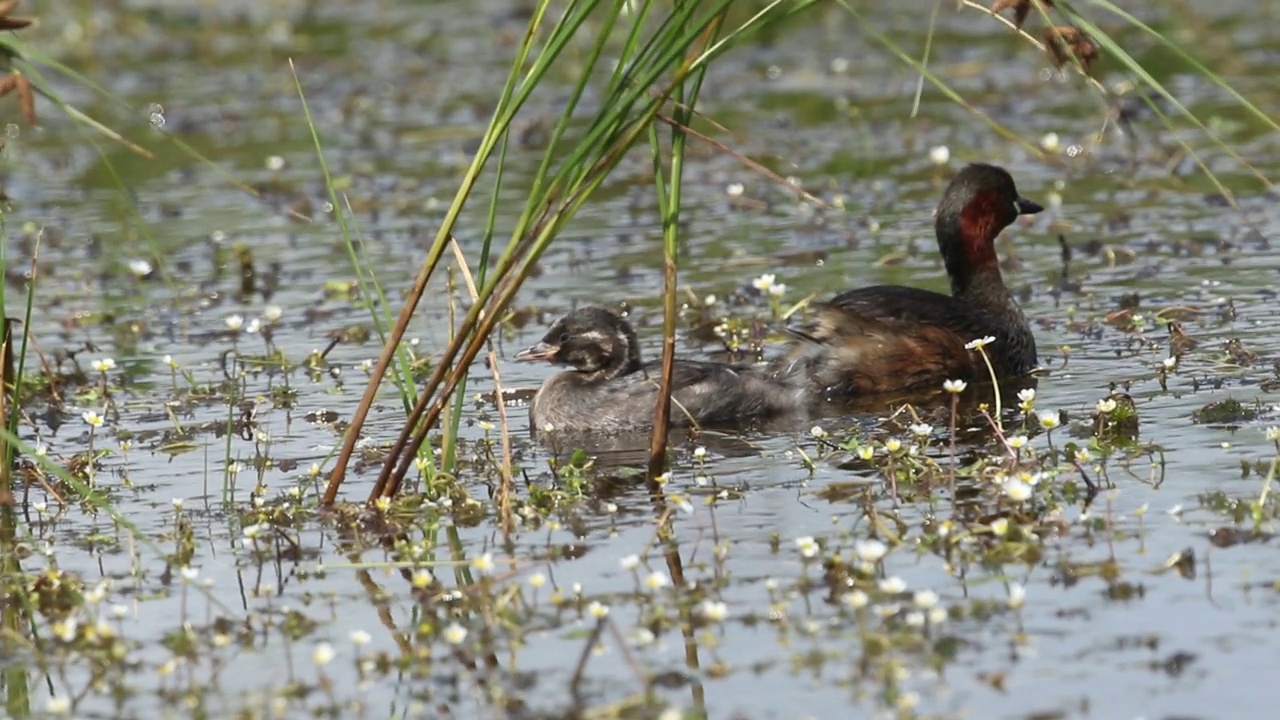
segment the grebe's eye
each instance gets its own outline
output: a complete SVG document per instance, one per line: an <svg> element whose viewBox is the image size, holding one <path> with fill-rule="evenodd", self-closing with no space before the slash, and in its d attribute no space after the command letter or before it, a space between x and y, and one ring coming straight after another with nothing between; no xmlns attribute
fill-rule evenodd
<svg viewBox="0 0 1280 720"><path fill-rule="evenodd" d="M559 340L559 344L563 345L563 344L567 343L570 338L570 334L566 331L561 333Z"/></svg>

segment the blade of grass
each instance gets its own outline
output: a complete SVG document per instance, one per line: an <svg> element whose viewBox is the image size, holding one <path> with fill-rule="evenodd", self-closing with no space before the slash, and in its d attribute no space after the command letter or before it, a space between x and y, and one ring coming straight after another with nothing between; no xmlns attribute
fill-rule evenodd
<svg viewBox="0 0 1280 720"><path fill-rule="evenodd" d="M1084 31L1108 53L1158 93L1184 116L1216 146L1249 171L1269 188L1272 184L1263 173L1237 153L1211 130L1190 110L1106 33L1083 17L1064 1L1059 10L1075 25ZM1238 210L1233 194L1225 188L1196 152L1183 141L1182 146L1188 151L1220 192ZM1177 52L1177 48L1135 18L1111 6L1120 15L1149 31ZM1226 85L1212 73L1195 63L1210 78L1222 86ZM1248 109L1257 111L1247 100L1237 94L1234 96ZM1158 115L1165 116L1152 103L1147 102ZM1190 57L1182 52L1181 57L1194 63ZM1273 128L1276 124L1268 119L1267 123ZM1110 3L1099 3L1106 6Z"/></svg>
<svg viewBox="0 0 1280 720"><path fill-rule="evenodd" d="M653 156L656 194L663 225L664 269L663 305L664 309L663 348L659 391L654 411L649 450L647 481L651 495L661 495L661 485L657 479L666 472L672 384L674 368L678 267L679 223L686 137L685 129L692 121L693 113L708 65L701 65L692 75L687 93L683 82L674 89L673 123L669 125L671 134L671 157L669 175L664 177L661 145L657 124L650 125L649 135ZM722 16L706 29L700 47L691 49L689 65L702 50L712 43L723 20Z"/></svg>
<svg viewBox="0 0 1280 720"><path fill-rule="evenodd" d="M929 81L950 100L981 120L999 135L1019 145L1033 155L1043 159L1048 159L1042 150L970 103L944 81L903 49L887 35L875 28L869 20L846 0L836 0L838 4L845 8L859 23L864 31L882 45L891 53Z"/></svg>

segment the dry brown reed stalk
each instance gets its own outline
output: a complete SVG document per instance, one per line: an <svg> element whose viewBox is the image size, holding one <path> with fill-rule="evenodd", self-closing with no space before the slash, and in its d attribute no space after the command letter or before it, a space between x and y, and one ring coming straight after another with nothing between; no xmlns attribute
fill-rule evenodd
<svg viewBox="0 0 1280 720"><path fill-rule="evenodd" d="M440 259L440 254L430 255L420 270L413 286L410 290L397 322L390 335L371 374L369 384L361 401L357 407L351 422L351 430L339 453L322 501L323 505L331 505L335 500L342 476L353 452L359 429L366 420L378 387L386 372L430 279ZM446 365L440 363L433 371L427 386L438 383ZM426 398L422 396L418 403L424 406Z"/></svg>
<svg viewBox="0 0 1280 720"><path fill-rule="evenodd" d="M501 377L497 355L490 340L488 344L487 360L493 376L494 392L500 421L499 425L502 454L502 462L499 469L502 478L499 501L504 531L509 533L513 527L509 511L513 476L512 448ZM450 245L473 303L478 302L480 297L471 271L460 246L455 239L451 239Z"/></svg>
<svg viewBox="0 0 1280 720"><path fill-rule="evenodd" d="M801 186L789 179L771 170L757 161L735 150L728 145L706 135L665 115L660 114L656 119L699 141L737 160L749 169L782 186L804 200L824 209L830 209L830 205L821 199L811 194ZM723 129L722 125L716 124L717 128ZM706 117L698 112L699 117Z"/></svg>

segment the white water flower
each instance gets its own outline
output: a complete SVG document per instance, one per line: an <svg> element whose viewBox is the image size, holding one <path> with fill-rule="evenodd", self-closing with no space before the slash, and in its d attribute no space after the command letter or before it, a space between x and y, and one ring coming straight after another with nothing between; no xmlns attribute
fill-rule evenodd
<svg viewBox="0 0 1280 720"><path fill-rule="evenodd" d="M81 415L84 422L94 428L100 428L104 423L103 417L95 411L91 410L83 411Z"/></svg>
<svg viewBox="0 0 1280 720"><path fill-rule="evenodd" d="M1023 606L1026 595L1026 588L1020 584L1015 583L1010 585L1009 592L1008 603L1011 608L1017 609Z"/></svg>
<svg viewBox="0 0 1280 720"><path fill-rule="evenodd" d="M1011 480L1004 485L1004 493L1011 499L1016 502L1023 502L1030 498L1032 494L1032 486L1021 480Z"/></svg>
<svg viewBox="0 0 1280 720"><path fill-rule="evenodd" d="M106 582L102 582L84 594L84 601L88 604L96 605L104 600L108 590Z"/></svg>
<svg viewBox="0 0 1280 720"><path fill-rule="evenodd" d="M1276 426L1265 428L1265 436L1268 442L1280 442L1280 427Z"/></svg>
<svg viewBox="0 0 1280 720"><path fill-rule="evenodd" d="M227 317L224 321L227 328L233 332L237 332L241 330L244 324L244 317L239 314L234 314Z"/></svg>
<svg viewBox="0 0 1280 720"><path fill-rule="evenodd" d="M313 662L318 666L322 666L326 665L332 661L336 654L332 646L328 642L323 642L316 645L313 650L312 657Z"/></svg>
<svg viewBox="0 0 1280 720"><path fill-rule="evenodd" d="M633 571L639 566L640 560L638 556L633 554L623 557L620 562L622 569L626 571Z"/></svg>
<svg viewBox="0 0 1280 720"><path fill-rule="evenodd" d="M104 374L116 368L116 362L113 358L108 357L92 360L91 366L96 372Z"/></svg>
<svg viewBox="0 0 1280 720"><path fill-rule="evenodd" d="M448 644L458 645L465 641L468 634L468 630L455 622L446 627L443 633L443 637Z"/></svg>
<svg viewBox="0 0 1280 720"><path fill-rule="evenodd" d="M1115 410L1117 406L1116 401L1109 397L1097 401L1095 408L1100 414L1109 414Z"/></svg>
<svg viewBox="0 0 1280 720"><path fill-rule="evenodd" d="M1057 133L1050 132L1045 134L1041 139L1040 144L1043 149L1048 152L1053 153L1057 152L1060 148L1060 139Z"/></svg>
<svg viewBox="0 0 1280 720"><path fill-rule="evenodd" d="M909 426L910 432L918 437L926 437L932 434L933 430L933 426L925 423L916 423Z"/></svg>
<svg viewBox="0 0 1280 720"><path fill-rule="evenodd" d="M819 425L814 425L810 430L810 435L817 439L822 439L828 437L828 432L823 428Z"/></svg>
<svg viewBox="0 0 1280 720"><path fill-rule="evenodd" d="M1009 520L1006 518L999 518L990 522L990 528L993 534L999 537L1003 537L1007 534L1009 527Z"/></svg>
<svg viewBox="0 0 1280 720"><path fill-rule="evenodd" d="M896 616L901 610L900 604L896 603L888 603L877 606L875 609L878 615L886 619Z"/></svg>
<svg viewBox="0 0 1280 720"><path fill-rule="evenodd" d="M1041 427L1048 431L1060 427L1061 421L1059 413L1054 411L1045 411L1038 414L1038 419Z"/></svg>
<svg viewBox="0 0 1280 720"><path fill-rule="evenodd" d="M666 574L660 571L654 571L645 578L644 583L649 590L656 590L665 587L670 584L670 579Z"/></svg>
<svg viewBox="0 0 1280 720"><path fill-rule="evenodd" d="M901 440L895 438L891 438L885 441L885 446L888 451L892 453L898 452L902 446Z"/></svg>
<svg viewBox="0 0 1280 720"><path fill-rule="evenodd" d="M68 618L64 620L53 624L52 628L54 635L64 642L71 642L75 640L78 634L78 621L74 618Z"/></svg>
<svg viewBox="0 0 1280 720"><path fill-rule="evenodd" d="M881 591L890 594L898 594L904 592L907 586L906 582L898 576L890 576L879 581L878 586Z"/></svg>
<svg viewBox="0 0 1280 720"><path fill-rule="evenodd" d="M154 268L148 260L144 259L133 259L128 262L128 266L131 273L137 278L142 278L151 274Z"/></svg>
<svg viewBox="0 0 1280 720"><path fill-rule="evenodd" d="M592 601L587 608L587 612L593 617L597 619L601 619L607 616L609 612L609 608L608 606L597 601Z"/></svg>
<svg viewBox="0 0 1280 720"><path fill-rule="evenodd" d="M370 643L372 639L370 634L368 632L361 630L355 630L350 633L349 637L352 643L358 646L362 646Z"/></svg>
<svg viewBox="0 0 1280 720"><path fill-rule="evenodd" d="M1178 363L1178 360L1176 356L1172 357L1168 357L1163 360L1162 363L1164 370L1169 371L1175 369Z"/></svg>
<svg viewBox="0 0 1280 720"><path fill-rule="evenodd" d="M975 339L965 344L965 349L972 350L981 349L997 340L994 336L986 336L984 337Z"/></svg>
<svg viewBox="0 0 1280 720"><path fill-rule="evenodd" d="M856 541L854 545L854 552L861 560L871 563L877 562L887 554L888 548L886 544L878 540L872 539Z"/></svg>
<svg viewBox="0 0 1280 720"><path fill-rule="evenodd" d="M722 622L727 618L728 612L727 605L723 602L706 599L699 603L695 608L697 615L707 621L717 623Z"/></svg>
<svg viewBox="0 0 1280 720"><path fill-rule="evenodd" d="M706 447L699 446L694 449L693 453L693 457L698 460L702 460L706 457L707 453Z"/></svg>
<svg viewBox="0 0 1280 720"><path fill-rule="evenodd" d="M763 293L770 292L776 281L776 275L771 273L766 273L752 280L752 286L757 290Z"/></svg>
<svg viewBox="0 0 1280 720"><path fill-rule="evenodd" d="M931 590L922 590L916 592L913 597L913 603L918 607L922 609L929 609L935 607L938 603L940 599L937 593Z"/></svg>
<svg viewBox="0 0 1280 720"><path fill-rule="evenodd" d="M1024 447L1029 443L1029 438L1024 435L1017 435L1011 437L1007 440L1009 447L1016 450Z"/></svg>
<svg viewBox="0 0 1280 720"><path fill-rule="evenodd" d="M1016 393L1019 400L1019 408L1024 412L1030 412L1034 405L1034 400L1036 396L1036 391L1032 388L1025 388Z"/></svg>
<svg viewBox="0 0 1280 720"><path fill-rule="evenodd" d="M963 392L967 387L967 382L960 379L956 379L952 380L944 380L943 387L946 392L957 394Z"/></svg>
<svg viewBox="0 0 1280 720"><path fill-rule="evenodd" d="M803 558L812 558L818 554L820 547L812 536L803 536L798 538L794 541L796 546L801 554Z"/></svg>
<svg viewBox="0 0 1280 720"><path fill-rule="evenodd" d="M472 560L471 564L473 569L480 573L485 574L491 572L494 568L494 563L492 553L486 553Z"/></svg>
<svg viewBox="0 0 1280 720"><path fill-rule="evenodd" d="M929 160L936 166L942 166L948 164L951 154L948 146L944 145L933 146L929 151Z"/></svg>
<svg viewBox="0 0 1280 720"><path fill-rule="evenodd" d="M865 607L869 604L870 600L869 596L864 592L860 590L853 590L842 597L843 602L852 609L860 609Z"/></svg>
<svg viewBox="0 0 1280 720"><path fill-rule="evenodd" d="M859 458L865 461L871 460L874 456L874 446L866 445L858 447L857 454Z"/></svg>

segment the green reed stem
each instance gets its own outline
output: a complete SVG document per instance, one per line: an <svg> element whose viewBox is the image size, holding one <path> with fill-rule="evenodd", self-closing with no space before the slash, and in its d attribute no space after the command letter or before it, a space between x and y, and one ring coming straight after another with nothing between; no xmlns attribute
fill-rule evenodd
<svg viewBox="0 0 1280 720"><path fill-rule="evenodd" d="M663 343L660 388L654 411L648 462L648 479L651 492L661 492L656 479L665 472L671 407L671 387L674 365L677 300L679 229L684 159L687 138L686 129L693 120L696 103L704 79L707 65L693 72L687 94L684 83L677 84L673 93L673 121L671 125L671 159L669 175L664 179L662 163L662 150L657 126L650 125L649 135L654 165L654 175L658 205L663 224L664 252L664 273L663 304L664 308ZM721 24L718 20L708 28L704 36L703 48L710 45Z"/></svg>

